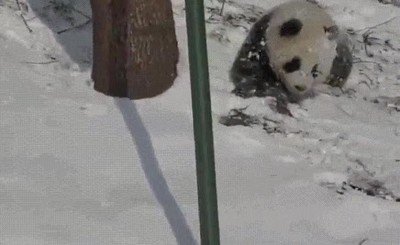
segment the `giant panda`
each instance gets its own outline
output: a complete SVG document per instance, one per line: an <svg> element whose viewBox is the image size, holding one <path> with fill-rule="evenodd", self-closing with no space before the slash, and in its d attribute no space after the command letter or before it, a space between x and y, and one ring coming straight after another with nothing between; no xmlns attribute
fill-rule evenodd
<svg viewBox="0 0 400 245"><path fill-rule="evenodd" d="M341 87L351 72L352 64L352 57L349 41L345 34L341 32L329 15L317 5L306 0L295 0L279 5L271 10L254 24L238 53L230 71L230 77L235 86L234 92L241 97L262 96L273 96L280 100L288 102L297 102L314 94L314 89L316 85L325 83Z"/></svg>

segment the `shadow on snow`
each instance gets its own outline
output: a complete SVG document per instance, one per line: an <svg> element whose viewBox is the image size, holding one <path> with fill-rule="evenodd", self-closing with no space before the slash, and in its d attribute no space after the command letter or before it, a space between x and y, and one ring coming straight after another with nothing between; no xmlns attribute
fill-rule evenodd
<svg viewBox="0 0 400 245"><path fill-rule="evenodd" d="M145 174L148 183L155 197L162 208L176 239L178 244L183 245L196 245L197 243L191 230L179 206L171 192L167 183L159 166L150 137L137 111L134 103L127 99L115 98L114 102L121 112L126 125L130 132L141 162L141 166ZM91 15L90 0L28 0L30 6L35 15L52 30L57 41L63 48L72 61L79 65L80 69L83 71L91 69L92 61L92 24L91 22L78 28L70 28L74 26L78 26L88 20Z"/></svg>
<svg viewBox="0 0 400 245"><path fill-rule="evenodd" d="M135 106L135 104L128 99L115 98L114 102L122 113L126 125L130 132L138 154L140 159L142 168L153 193L159 203L163 209L166 217L179 245L192 245L197 244L195 239L178 204L172 194L159 166L149 134L142 121Z"/></svg>
<svg viewBox="0 0 400 245"><path fill-rule="evenodd" d="M65 52L74 63L78 64L80 69L84 71L91 69L92 59L92 23L89 18L91 18L91 9L89 0L27 0L36 17L49 27L58 43L61 44Z"/></svg>

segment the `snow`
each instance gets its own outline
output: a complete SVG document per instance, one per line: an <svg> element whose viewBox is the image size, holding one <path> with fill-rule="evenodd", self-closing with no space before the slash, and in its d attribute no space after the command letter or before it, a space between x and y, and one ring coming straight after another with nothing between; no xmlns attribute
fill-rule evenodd
<svg viewBox="0 0 400 245"><path fill-rule="evenodd" d="M173 0L176 28L180 49L179 76L171 89L156 98L136 101L110 98L94 91L90 81L91 25L57 35L57 31L70 27L69 21L47 8L48 0L28 0L29 10L24 15L33 31L29 33L22 21L14 1L2 0L0 7L0 244L15 245L84 245L200 244L192 121L185 18L183 0ZM228 71L250 24L239 18L237 28L220 19L207 24L211 90L221 237L221 244L309 244L313 245L344 244L400 244L400 203L348 187L350 182L367 189L370 185L353 176L365 176L381 184L396 197L400 196L400 114L398 110L400 89L398 65L400 61L400 8L373 0L320 0L319 2L342 28L365 29L396 17L387 23L372 29L373 44L367 47L374 57L367 57L362 41L363 30L353 35L354 55L363 61L356 63L343 92L325 88L315 97L289 106L293 117L278 114L268 107L268 98L241 99L230 93L234 86L228 80ZM274 120L268 126L278 128L280 133L267 133L260 125L227 127L219 123L219 117L227 115L230 109L247 107L245 113ZM277 0L236 0L225 5L225 13L240 14L266 10L282 2ZM71 1L74 7L90 15L89 0ZM78 24L87 20L73 11L72 17ZM207 7L221 7L217 0L204 1Z"/></svg>

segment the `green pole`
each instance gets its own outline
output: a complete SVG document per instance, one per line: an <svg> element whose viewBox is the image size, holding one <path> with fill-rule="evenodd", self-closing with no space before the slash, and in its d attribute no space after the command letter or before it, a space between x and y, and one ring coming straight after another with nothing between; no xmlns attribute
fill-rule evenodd
<svg viewBox="0 0 400 245"><path fill-rule="evenodd" d="M203 0L186 0L186 17L188 40L191 86L194 132L196 156L196 160L198 195L201 245L220 245L219 235L218 212L214 155L210 94L209 87L209 79L204 13L204 9Z"/></svg>

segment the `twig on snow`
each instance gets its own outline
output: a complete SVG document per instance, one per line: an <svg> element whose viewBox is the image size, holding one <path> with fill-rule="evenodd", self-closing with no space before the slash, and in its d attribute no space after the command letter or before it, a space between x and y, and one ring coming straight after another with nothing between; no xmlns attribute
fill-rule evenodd
<svg viewBox="0 0 400 245"><path fill-rule="evenodd" d="M223 12L226 0L222 0L222 5L220 11L220 16L224 15L223 14Z"/></svg>
<svg viewBox="0 0 400 245"><path fill-rule="evenodd" d="M394 16L396 17L393 17L383 22L370 27L366 27L358 30L353 31L356 32L360 32L366 30L367 30L367 31L378 27L386 24L392 21L397 18L398 18L398 16Z"/></svg>
<svg viewBox="0 0 400 245"><path fill-rule="evenodd" d="M86 21L78 25L75 25L65 29L58 31L57 30L57 34L61 34L68 31L75 29L81 28L81 27L85 26L91 22L92 18L88 15L84 13L78 9L74 8L76 7L71 6L70 9L79 14L87 19Z"/></svg>
<svg viewBox="0 0 400 245"><path fill-rule="evenodd" d="M74 6L71 6L71 9L77 13L83 16L88 19L91 19L91 17L80 10L75 8Z"/></svg>
<svg viewBox="0 0 400 245"><path fill-rule="evenodd" d="M367 31L366 32L362 34L364 47L366 55L369 57L373 57L373 54L368 51L367 46L368 46L372 45L372 41L374 40L378 40L378 38L372 37L370 36L373 32L369 30Z"/></svg>
<svg viewBox="0 0 400 245"><path fill-rule="evenodd" d="M351 62L354 64L359 63L367 63L380 64L378 62L372 61L368 61L359 60Z"/></svg>
<svg viewBox="0 0 400 245"><path fill-rule="evenodd" d="M368 241L368 238L365 238L361 240L358 244L358 245L362 245L363 244L367 241Z"/></svg>
<svg viewBox="0 0 400 245"><path fill-rule="evenodd" d="M29 64L42 64L40 65L50 64L58 62L59 61L55 60L53 61L39 62L33 62L25 61L22 63Z"/></svg>
<svg viewBox="0 0 400 245"><path fill-rule="evenodd" d="M368 79L370 83L368 85L367 81L363 80L359 82L359 84L363 84L362 83L366 85L370 90L371 88L370 84L371 85L374 85L375 84L372 78L369 77L366 73L362 72L359 73L359 74L364 76Z"/></svg>
<svg viewBox="0 0 400 245"><path fill-rule="evenodd" d="M82 23L78 25L72 26L68 28L58 31L57 30L57 34L61 34L63 33L71 30L80 28L90 23L91 21L91 19L88 19L88 20L83 23Z"/></svg>
<svg viewBox="0 0 400 245"><path fill-rule="evenodd" d="M370 171L371 170L368 170L367 166L359 159L355 159L354 162L360 166L361 166L361 167L365 172L366 173L370 176L372 177L376 174L375 173Z"/></svg>
<svg viewBox="0 0 400 245"><path fill-rule="evenodd" d="M52 60L48 61L40 62L24 61L20 63L31 64L42 64L40 65L50 64L58 62L58 60L56 58L52 57L49 58Z"/></svg>
<svg viewBox="0 0 400 245"><path fill-rule="evenodd" d="M30 33L34 32L33 31L29 26L25 18L22 13L23 10L22 10L19 0L16 0L16 2L18 9L20 12L20 16L24 24Z"/></svg>

